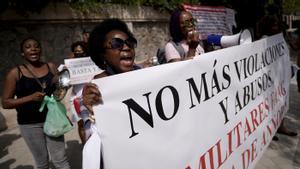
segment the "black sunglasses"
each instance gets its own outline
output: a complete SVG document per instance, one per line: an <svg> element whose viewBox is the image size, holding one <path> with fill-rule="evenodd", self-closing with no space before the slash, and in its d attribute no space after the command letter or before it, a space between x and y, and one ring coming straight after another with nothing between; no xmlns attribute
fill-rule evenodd
<svg viewBox="0 0 300 169"><path fill-rule="evenodd" d="M119 50L123 49L125 43L129 48L131 48L132 49L137 47L137 40L135 38L131 37L125 40L118 38L112 38L110 42L110 46L111 45L109 49L119 49Z"/></svg>
<svg viewBox="0 0 300 169"><path fill-rule="evenodd" d="M197 20L193 18L192 19L184 21L182 24L182 27L186 27L195 26L197 22Z"/></svg>

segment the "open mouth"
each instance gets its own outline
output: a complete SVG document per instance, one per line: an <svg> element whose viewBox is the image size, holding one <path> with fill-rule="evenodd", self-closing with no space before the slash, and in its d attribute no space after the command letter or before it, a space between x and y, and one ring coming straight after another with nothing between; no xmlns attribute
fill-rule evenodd
<svg viewBox="0 0 300 169"><path fill-rule="evenodd" d="M37 53L33 53L29 55L31 56L29 57L34 58L36 58L40 55Z"/></svg>
<svg viewBox="0 0 300 169"><path fill-rule="evenodd" d="M188 27L186 28L187 32L195 31L194 30L196 29L193 27Z"/></svg>
<svg viewBox="0 0 300 169"><path fill-rule="evenodd" d="M132 66L134 61L132 56L124 56L120 58L120 63L125 66Z"/></svg>

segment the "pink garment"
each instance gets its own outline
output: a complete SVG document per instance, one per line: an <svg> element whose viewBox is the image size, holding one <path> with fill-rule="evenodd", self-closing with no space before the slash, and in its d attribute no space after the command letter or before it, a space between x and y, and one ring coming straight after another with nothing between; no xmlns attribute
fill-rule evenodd
<svg viewBox="0 0 300 169"><path fill-rule="evenodd" d="M165 51L166 61L168 62L173 59L181 58L185 58L188 52L189 47L188 46L187 42L184 40L178 43L183 47L183 48L185 52L185 56L181 57L179 53L171 42L168 42L165 47ZM200 44L199 44L196 49L195 56L197 56L204 53L204 49L202 48Z"/></svg>

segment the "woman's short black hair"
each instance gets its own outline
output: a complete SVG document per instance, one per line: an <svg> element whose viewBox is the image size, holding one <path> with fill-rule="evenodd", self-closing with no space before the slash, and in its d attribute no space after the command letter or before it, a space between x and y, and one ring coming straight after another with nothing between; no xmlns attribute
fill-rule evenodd
<svg viewBox="0 0 300 169"><path fill-rule="evenodd" d="M37 42L40 48L41 46L41 45L39 41L34 37L30 36L31 37L28 37L22 40L20 44L20 51L23 52L23 46L25 42L29 40L33 40Z"/></svg>
<svg viewBox="0 0 300 169"><path fill-rule="evenodd" d="M181 33L180 20L180 16L183 11L184 10L178 9L173 12L172 13L170 19L169 28L170 34L172 38L173 41L176 42L181 42L179 41L183 40L184 36L182 32Z"/></svg>
<svg viewBox="0 0 300 169"><path fill-rule="evenodd" d="M85 42L81 41L77 41L73 43L72 43L71 47L71 51L74 52L76 47L79 46L83 49L84 53L87 53L87 46Z"/></svg>
<svg viewBox="0 0 300 169"><path fill-rule="evenodd" d="M125 22L120 20L121 19L112 18L114 19L107 19L102 22L93 29L90 35L88 43L88 48L89 54L91 58L95 63L96 65L102 69L105 69L105 63L104 56L105 50L104 46L105 40L106 35L113 30L118 30L124 32L130 38L134 38L133 34L131 32Z"/></svg>

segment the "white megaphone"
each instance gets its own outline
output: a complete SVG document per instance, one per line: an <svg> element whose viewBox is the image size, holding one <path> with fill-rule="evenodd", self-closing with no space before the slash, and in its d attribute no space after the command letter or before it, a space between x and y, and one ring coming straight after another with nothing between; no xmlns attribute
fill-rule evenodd
<svg viewBox="0 0 300 169"><path fill-rule="evenodd" d="M228 47L242 44L251 43L253 40L251 32L247 29L245 29L241 31L241 32L234 35L227 36L219 35L208 35L206 40L208 44L215 46L220 46L224 48Z"/></svg>

